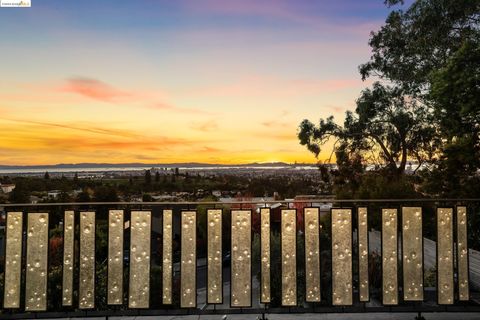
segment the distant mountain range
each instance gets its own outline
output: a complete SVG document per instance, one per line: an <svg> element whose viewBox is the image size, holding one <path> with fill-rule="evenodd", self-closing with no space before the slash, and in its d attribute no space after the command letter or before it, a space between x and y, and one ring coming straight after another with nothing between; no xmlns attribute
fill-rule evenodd
<svg viewBox="0 0 480 320"><path fill-rule="evenodd" d="M0 169L44 169L79 168L122 168L151 167L170 168L181 167L185 168L194 167L270 167L295 166L310 166L316 164L308 163L302 163L290 164L282 162L257 163L241 164L217 164L193 162L189 162L187 163L160 163L156 164L140 163L84 163L66 164L44 165L0 165Z"/></svg>

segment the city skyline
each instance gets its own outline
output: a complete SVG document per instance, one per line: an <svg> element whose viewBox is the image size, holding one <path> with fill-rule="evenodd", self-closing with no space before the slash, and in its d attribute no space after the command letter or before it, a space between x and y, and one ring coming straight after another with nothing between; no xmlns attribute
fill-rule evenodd
<svg viewBox="0 0 480 320"><path fill-rule="evenodd" d="M332 114L341 120L345 111L354 109L356 97L370 82L362 82L357 67L370 56L369 33L382 25L389 10L381 1L346 1L322 3L314 1L229 2L210 0L198 1L123 3L86 1L71 3L56 1L32 1L32 8L1 8L0 13L0 26L3 30L0 84L0 121L3 131L0 143L0 165L35 165L63 163L96 162L120 163L133 162L153 163L192 162L235 164L258 162L315 162L314 156L298 143L296 132L300 121L306 118L315 120ZM330 149L319 155L321 161L330 157Z"/></svg>

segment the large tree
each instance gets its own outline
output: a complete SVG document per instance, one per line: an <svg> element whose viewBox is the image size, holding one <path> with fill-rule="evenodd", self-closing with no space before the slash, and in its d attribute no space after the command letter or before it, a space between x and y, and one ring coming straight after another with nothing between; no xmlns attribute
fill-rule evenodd
<svg viewBox="0 0 480 320"><path fill-rule="evenodd" d="M480 34L480 0L417 0L406 10L398 9L392 11L379 31L371 33L369 44L372 49L372 54L369 61L359 67L363 80L373 75L401 86L411 94L419 94L428 92L430 85L432 72L446 65L448 61L463 45L467 41L478 42ZM403 0L386 0L385 3L390 6L403 4Z"/></svg>
<svg viewBox="0 0 480 320"><path fill-rule="evenodd" d="M429 96L435 107L435 116L439 123L443 134L447 141L447 149L451 144L466 145L470 145L471 154L477 156L471 164L478 167L480 164L480 155L479 153L480 145L480 39L476 42L470 41L465 42L462 46L449 60L445 66L432 73L432 85Z"/></svg>
<svg viewBox="0 0 480 320"><path fill-rule="evenodd" d="M426 173L427 181L426 189L431 193L442 195L465 197L478 197L480 193L480 178L477 173L480 167L480 45L470 42L466 42L449 61L446 66L433 73L431 90L428 98L435 103L435 117L439 123L444 141L443 152L435 172ZM444 179L446 175L450 179Z"/></svg>
<svg viewBox="0 0 480 320"><path fill-rule="evenodd" d="M412 158L421 163L434 158L439 142L436 132L436 127L432 124L431 113L425 106L420 104L414 99L408 99L401 88L386 86L376 81L372 87L364 90L357 102L357 106L354 112L347 111L343 126L335 123L332 116L321 120L317 126L305 119L300 125L298 136L301 144L305 146L317 156L320 152L323 144L332 139L334 140L334 151L337 155L337 159L344 159L349 156L360 156L366 162L385 167L392 174L402 174L405 170L408 158Z"/></svg>
<svg viewBox="0 0 480 320"><path fill-rule="evenodd" d="M408 158L420 162L441 158L435 163L441 168L450 149L449 159L456 157L462 159L468 153L479 149L478 136L480 117L478 98L478 53L480 34L480 0L417 0L409 8L392 10L381 29L371 33L369 44L373 50L370 60L358 68L363 79L374 77L378 79L372 88L362 91L355 112L347 112L343 127L333 121L333 117L321 119L317 127L306 119L301 123L299 133L300 142L317 155L322 145L332 137L337 141L335 151L349 154L362 155L363 162L381 162L392 172L403 173ZM388 7L404 3L400 0L386 0ZM475 164L470 160L470 167L475 171Z"/></svg>
<svg viewBox="0 0 480 320"><path fill-rule="evenodd" d="M414 99L430 107L434 115L433 120L438 124L444 144L442 148L443 154L438 168L445 169L450 165L456 166L459 175L471 176L480 166L480 141L479 137L480 127L480 97L479 93L480 67L480 0L417 0L406 10L394 10L388 17L384 26L378 32L373 32L369 43L372 49L372 56L368 62L360 66L360 72L363 78L375 76L393 83L401 87ZM393 6L404 2L400 0L386 0L386 4ZM451 173L455 168L448 168Z"/></svg>

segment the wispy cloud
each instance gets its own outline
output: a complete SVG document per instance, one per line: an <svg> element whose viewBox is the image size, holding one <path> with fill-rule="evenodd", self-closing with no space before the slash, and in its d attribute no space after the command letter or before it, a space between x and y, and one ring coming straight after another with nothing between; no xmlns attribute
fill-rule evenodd
<svg viewBox="0 0 480 320"><path fill-rule="evenodd" d="M180 107L164 101L166 94L161 90L161 94L148 92L139 92L135 90L122 89L111 85L97 79L86 77L74 77L66 80L66 82L60 87L60 91L69 93L73 93L78 95L99 101L118 104L123 103L133 103L142 105L146 108L156 110L190 114L211 114L213 113L196 108L192 108Z"/></svg>
<svg viewBox="0 0 480 320"><path fill-rule="evenodd" d="M130 138L138 136L131 132L126 130L112 129L101 128L94 126L79 126L66 123L55 123L38 121L17 119L1 118L1 120L20 123L33 125L46 127L57 128L86 132L96 134L115 136L124 137L128 137Z"/></svg>
<svg viewBox="0 0 480 320"><path fill-rule="evenodd" d="M7 131L0 143L0 149L10 149L20 151L38 151L44 155L51 157L62 154L67 150L80 154L89 153L91 157L95 157L99 154L105 155L109 152L132 152L131 157L138 155L152 156L157 155L162 151L173 150L181 150L206 143L206 141L160 135L146 135L126 130L106 129L99 129L94 126L87 126L81 127L58 123L48 123L36 121L10 120L0 119L2 126ZM21 123L20 127L17 123Z"/></svg>
<svg viewBox="0 0 480 320"><path fill-rule="evenodd" d="M292 123L287 122L289 121L284 121L290 114L291 113L287 110L281 110L279 113L278 117L277 117L263 121L260 124L268 129L276 128L278 129L283 128L287 128L292 126Z"/></svg>
<svg viewBox="0 0 480 320"><path fill-rule="evenodd" d="M200 122L193 122L190 124L190 128L199 131L204 132L208 132L217 130L219 127L219 126L216 120L211 119L211 120L204 121Z"/></svg>
<svg viewBox="0 0 480 320"><path fill-rule="evenodd" d="M108 84L97 79L82 77L75 77L67 79L64 85L60 89L61 91L73 93L81 95L89 98L106 102L115 102L127 98L132 97L132 94L128 92L114 87L109 85Z"/></svg>
<svg viewBox="0 0 480 320"><path fill-rule="evenodd" d="M205 146L197 150L197 152L208 153L218 153L222 152L223 153L228 151L222 149L213 147Z"/></svg>

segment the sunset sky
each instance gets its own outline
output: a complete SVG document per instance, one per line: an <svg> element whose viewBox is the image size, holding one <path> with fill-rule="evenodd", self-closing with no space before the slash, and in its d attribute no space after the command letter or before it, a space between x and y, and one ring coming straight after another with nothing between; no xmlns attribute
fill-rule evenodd
<svg viewBox="0 0 480 320"><path fill-rule="evenodd" d="M61 1L32 0L32 8L0 8L0 123L2 130L0 142L0 165L17 165L98 162L120 163L127 162L161 163L182 162L239 163L281 161L290 162L316 162L314 156L298 143L296 135L299 122L306 118L315 121L331 114L341 120L346 109L352 109L361 89L368 85L360 80L358 65L368 60L370 53L368 42L370 31L378 29L390 10L383 5L383 0L315 1L201 0L177 1ZM330 152L323 152L318 159L328 158Z"/></svg>

